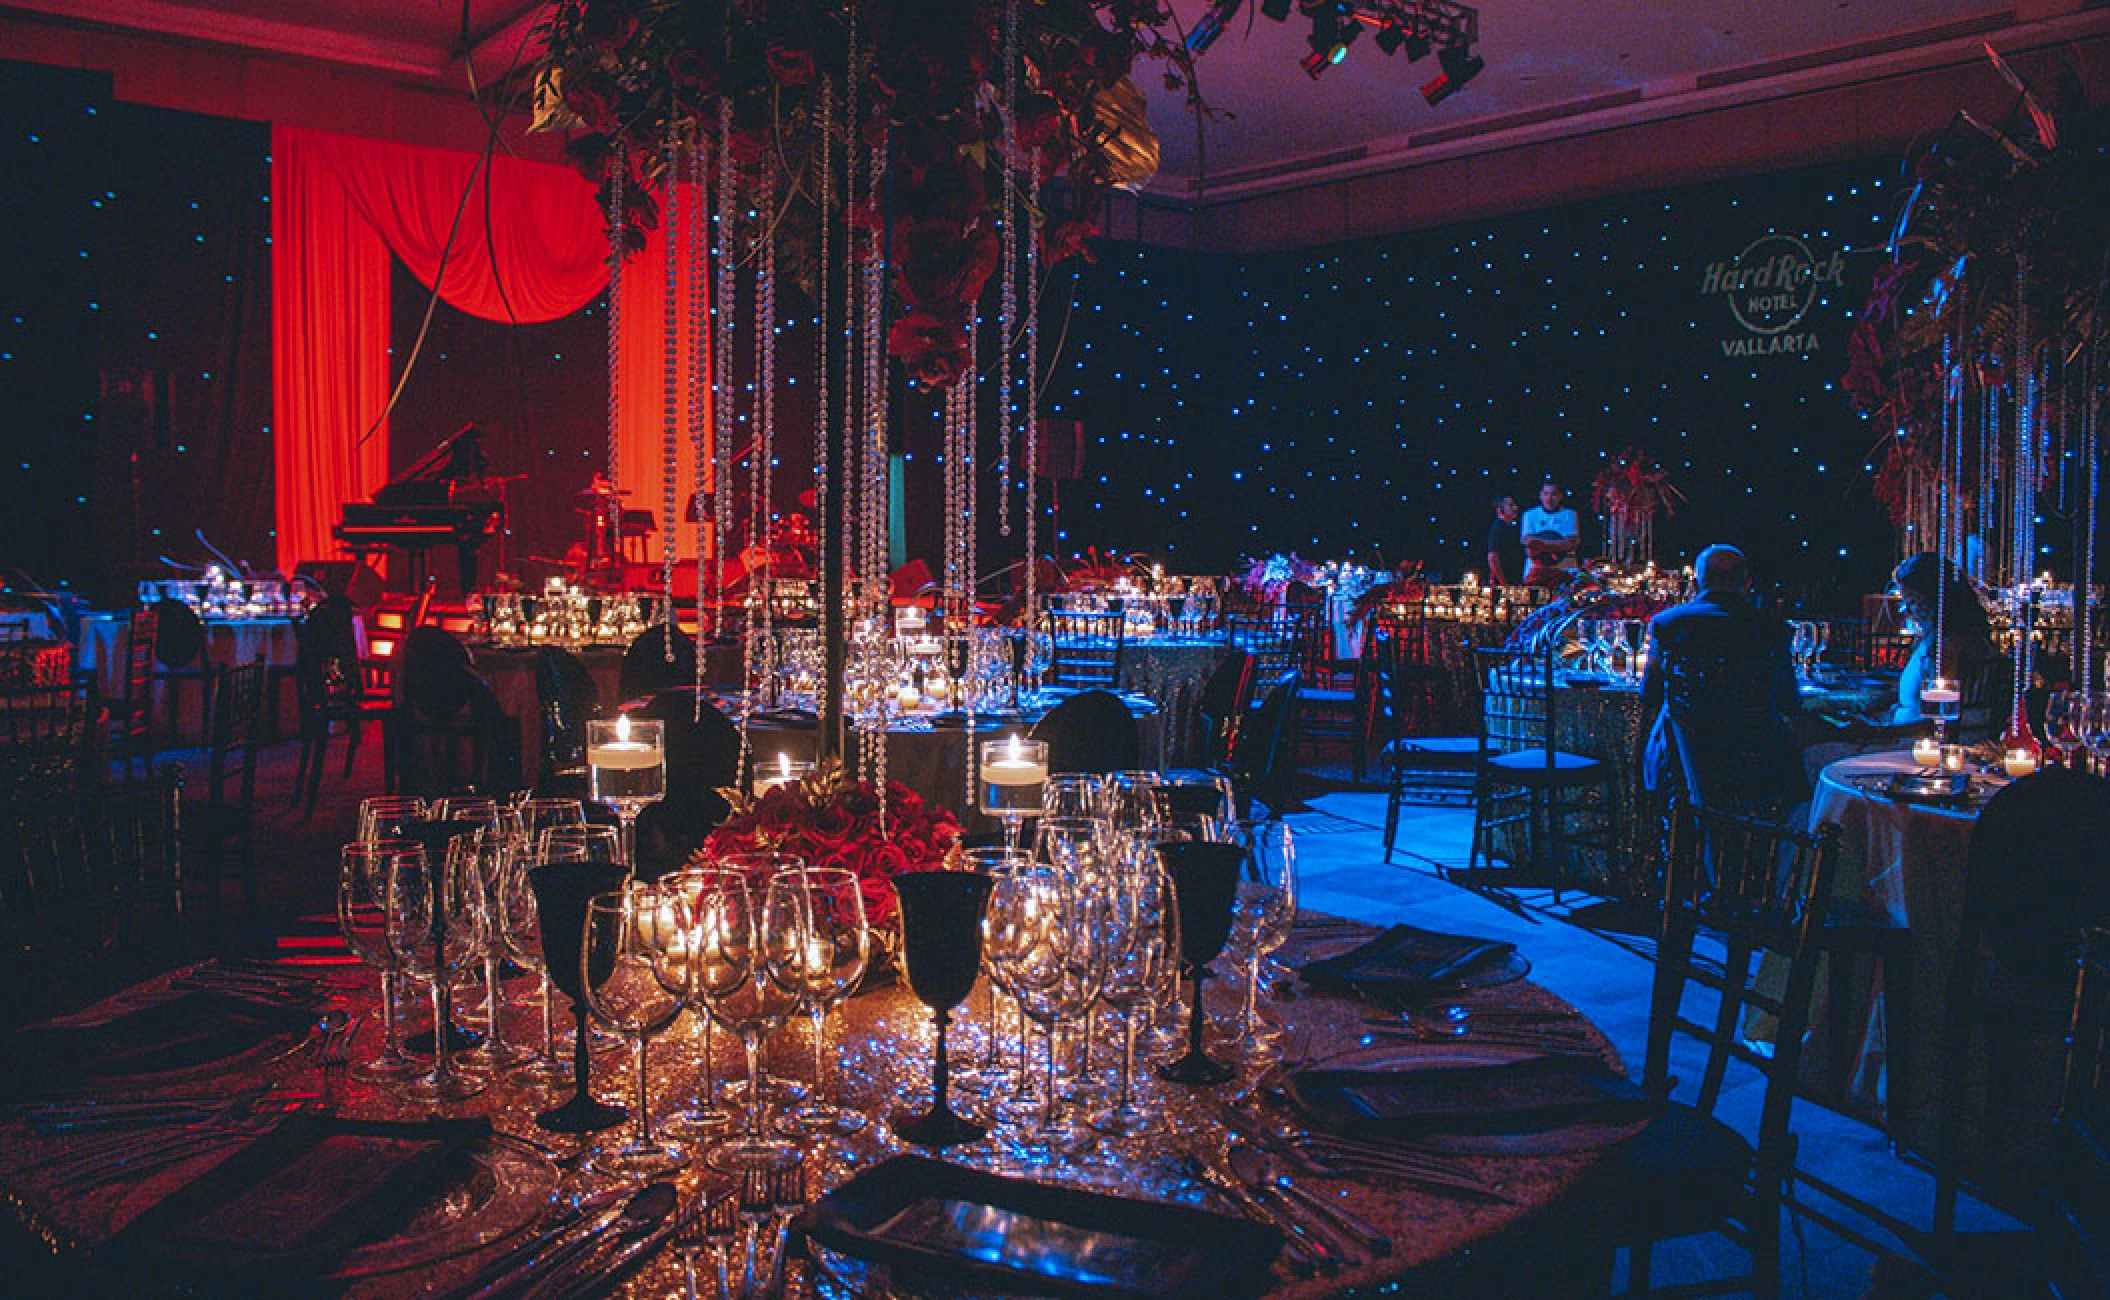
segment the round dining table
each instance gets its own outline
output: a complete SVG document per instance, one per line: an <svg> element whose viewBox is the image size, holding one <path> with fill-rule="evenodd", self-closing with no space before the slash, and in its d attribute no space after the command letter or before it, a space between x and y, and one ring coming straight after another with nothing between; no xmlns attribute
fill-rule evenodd
<svg viewBox="0 0 2110 1300"><path fill-rule="evenodd" d="M535 674L536 648L472 640L465 643L473 669L491 688L502 712L517 724L524 782L532 788L541 775L541 707ZM620 687L625 645L593 645L563 648L582 663L593 683L597 716L608 716L625 704ZM706 652L707 681L718 685L738 679L739 646L710 645Z"/></svg>
<svg viewBox="0 0 2110 1300"><path fill-rule="evenodd" d="M2008 780L2002 775L1973 773L1969 797L1949 804L1897 798L1887 789L1892 776L1919 769L1908 751L1885 751L1852 756L1828 764L1818 776L1809 814L1810 828L1836 824L1843 831L1834 895L1863 904L1911 933L1911 1024L1889 1026L1893 1032L1911 1035L1907 1114L1888 1113L1889 1070L1880 966L1870 962L1867 979L1853 983L1820 977L1811 1011L1805 1073L1847 1080L1848 1098L1885 1116L1890 1131L1909 1145L1924 1146L1936 1132L1947 983L1959 930L1970 841L1981 808ZM1854 1058L1850 1063L1825 1060L1833 1016L1846 1016Z"/></svg>
<svg viewBox="0 0 2110 1300"><path fill-rule="evenodd" d="M207 671L262 662L278 690L266 697L266 721L274 735L291 734L296 704L292 672L298 663L298 621L287 617L202 618L204 640L203 665ZM77 642L77 668L95 676L102 700L123 698L128 616L100 612L81 618ZM154 735L165 739L200 740L204 737L206 688L174 680L164 680L155 687Z"/></svg>
<svg viewBox="0 0 2110 1300"><path fill-rule="evenodd" d="M254 1240L260 1231L229 1214L261 1215L292 1233L331 1213L346 1179L371 1181L358 1142L473 1139L373 1231L338 1255L329 1290L366 1298L451 1294L554 1222L575 1199L621 1187L620 1180L579 1169L580 1155L625 1140L625 1127L577 1137L537 1128L535 1114L570 1092L518 1071L496 1074L480 1094L434 1108L326 1063L370 1058L381 1033L372 973L352 963L322 967L300 1019L325 1005L350 1017L351 1033L318 1051L298 1028L221 1061L151 1078L106 1077L67 1089L46 1078L43 1104L0 1110L0 1190L16 1221L61 1260L108 1268L123 1252L97 1249L176 1193L214 1206L183 1241L208 1257L225 1240ZM1330 1265L1318 1271L1285 1253L1238 1292L1305 1300L1353 1295L1499 1296L1600 1294L1609 1282L1613 1245L1601 1217L1620 1147L1645 1121L1631 1110L1533 1132L1501 1131L1460 1151L1433 1139L1405 1148L1400 1172L1313 1165L1293 1175L1297 1191L1384 1239L1333 1244ZM824 1032L825 1091L867 1121L854 1134L806 1144L797 1171L737 1226L764 1239L756 1267L767 1272L775 1241L800 1207L896 1154L922 1154L985 1173L1230 1215L1217 1231L1238 1234L1240 1221L1314 1225L1327 1216L1263 1195L1227 1156L1233 1140L1292 1152L1324 1140L1273 1081L1280 1070L1245 1071L1233 1085L1192 1089L1137 1071L1137 1103L1163 1122L1132 1138L1097 1134L1061 1160L1036 1159L1011 1143L1019 1128L1000 1119L985 1139L931 1153L894 1137L892 1119L929 1103L932 1018L901 983L882 977L835 1009ZM347 1137L337 1155L316 1154L299 1173L228 1156L262 1141L254 1131L141 1172L101 1176L103 1147L139 1134L65 1127L53 1117L193 1097L249 1097L247 1115L288 1108ZM1444 1066L1471 1045L1400 1037L1398 1016L1366 1001L1300 987L1266 1007L1284 1030L1285 1064L1409 1070ZM684 1293L684 1261L667 1232L627 1255L613 1236L580 1283L595 1293L654 1298ZM1575 1059L1622 1068L1607 1040L1551 993L1522 979L1447 995L1483 1012L1553 1017L1573 1025ZM658 1122L696 1097L702 1082L698 1017L685 1013L650 1045L649 1089ZM75 1017L93 1024L195 987L272 989L259 969L203 967L161 976ZM785 1295L930 1294L912 1285L889 1291L855 1290L856 1261L808 1245L787 1258ZM714 1138L682 1140L690 1161L673 1175L681 1222L735 1187L706 1162ZM1302 913L1281 955L1293 962L1367 942L1376 928ZM812 1080L811 1025L801 1016L766 1040L765 1069L774 1079ZM954 1015L950 1041L954 1068L983 1061L989 1044L988 999L979 983ZM594 1056L592 1090L607 1101L631 1104L635 1080L626 1051ZM1238 1004L1234 980L1210 982L1210 1051L1226 1053ZM503 1027L513 1042L540 1041L530 980L512 987ZM1001 1069L992 1087L954 1081L954 1106L979 1118L1011 1083ZM711 1297L729 1244L695 1231L692 1258ZM739 1073L738 1053L720 1033L714 1061L722 1079ZM995 1027L999 1059L1016 1054L1009 1013ZM1103 1040L1095 1072L1114 1073ZM729 1260L736 1279L744 1263L736 1240Z"/></svg>

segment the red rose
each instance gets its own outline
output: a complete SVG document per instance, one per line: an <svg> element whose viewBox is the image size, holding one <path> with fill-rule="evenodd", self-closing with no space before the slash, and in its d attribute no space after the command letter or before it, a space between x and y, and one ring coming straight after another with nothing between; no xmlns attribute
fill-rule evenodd
<svg viewBox="0 0 2110 1300"><path fill-rule="evenodd" d="M815 65L811 53L805 50L774 44L767 50L766 61L771 75L778 84L792 88L802 87L811 82L815 74Z"/></svg>

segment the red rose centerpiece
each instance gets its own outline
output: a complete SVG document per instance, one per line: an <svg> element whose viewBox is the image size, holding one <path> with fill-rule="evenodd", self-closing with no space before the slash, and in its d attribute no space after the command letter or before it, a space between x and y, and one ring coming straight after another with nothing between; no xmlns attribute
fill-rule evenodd
<svg viewBox="0 0 2110 1300"><path fill-rule="evenodd" d="M728 853L770 851L801 856L810 866L848 869L858 877L869 922L876 928L893 928L897 906L891 880L902 872L942 867L956 850L961 827L950 812L930 806L914 792L895 782L887 783L884 813L878 788L871 781L851 781L834 765L804 779L775 785L757 799L732 791L724 791L736 812L708 836L691 865L705 866Z"/></svg>

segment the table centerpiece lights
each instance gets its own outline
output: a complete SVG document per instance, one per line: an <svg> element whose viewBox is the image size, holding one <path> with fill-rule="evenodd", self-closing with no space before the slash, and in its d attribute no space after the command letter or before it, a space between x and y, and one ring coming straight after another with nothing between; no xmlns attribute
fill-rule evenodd
<svg viewBox="0 0 2110 1300"><path fill-rule="evenodd" d="M1029 816L1039 816L1049 773L1047 747L1045 741L1026 739L1014 733L1007 739L980 743L977 783L980 811L1003 822L1007 848L1017 848L1023 823Z"/></svg>
<svg viewBox="0 0 2110 1300"><path fill-rule="evenodd" d="M635 868L635 820L644 807L664 798L666 778L663 722L653 719L636 719L624 714L613 720L587 720L587 752L590 798L614 809L620 822L623 864L632 872Z"/></svg>

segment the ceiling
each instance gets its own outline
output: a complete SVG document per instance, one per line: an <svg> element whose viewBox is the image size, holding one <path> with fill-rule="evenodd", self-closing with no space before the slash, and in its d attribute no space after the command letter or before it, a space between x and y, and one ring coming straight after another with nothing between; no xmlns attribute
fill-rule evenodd
<svg viewBox="0 0 2110 1300"><path fill-rule="evenodd" d="M1199 64L1202 93L1217 112L1197 142L1195 119L1147 69L1140 76L1163 147L1158 193L1179 194L1228 186L1264 186L1354 157L1388 156L1584 110L1705 90L1754 96L1771 79L2083 10L2090 0L1480 0L1480 46L1488 67L1470 86L1437 108L1424 104L1419 88L1435 71L1435 61L1384 56L1367 36L1321 78L1313 80L1299 66L1308 24L1268 22L1250 0ZM399 78L463 86L467 67L486 85L519 59L546 0L0 0L0 6L73 22L362 67ZM1208 7L1207 0L1173 0L1182 23L1190 26Z"/></svg>

